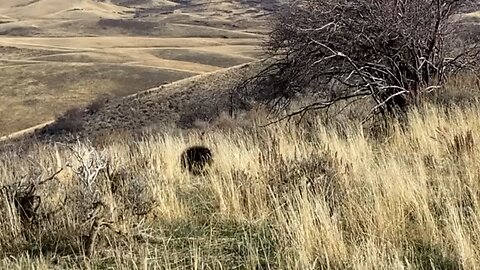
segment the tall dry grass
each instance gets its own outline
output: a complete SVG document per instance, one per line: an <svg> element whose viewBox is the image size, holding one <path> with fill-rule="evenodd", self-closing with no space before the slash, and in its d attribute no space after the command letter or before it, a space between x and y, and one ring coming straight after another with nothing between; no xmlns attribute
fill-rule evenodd
<svg viewBox="0 0 480 270"><path fill-rule="evenodd" d="M433 106L426 106L410 113L408 124L395 124L383 139L372 138L354 123L344 124L341 132L310 121L309 125L300 126L280 124L261 129L211 132L203 136L197 134L175 135L151 135L140 140L119 140L96 149L85 143L74 145L38 146L27 156L22 158L5 154L0 159L0 178L3 185L46 178L60 168L64 168L56 178L37 187L36 193L41 199L33 222L23 222L8 196L4 195L0 207L0 267L7 269L86 269L115 267L122 269L480 269L480 110L477 106L445 109ZM180 171L179 157L182 150L192 144L202 144L213 148L215 162L206 175L198 177ZM106 223L98 228L92 254L88 254L88 241L95 221Z"/></svg>

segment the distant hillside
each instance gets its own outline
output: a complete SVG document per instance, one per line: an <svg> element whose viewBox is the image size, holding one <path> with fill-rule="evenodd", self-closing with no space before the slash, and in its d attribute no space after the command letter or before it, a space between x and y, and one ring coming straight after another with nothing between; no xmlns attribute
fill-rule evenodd
<svg viewBox="0 0 480 270"><path fill-rule="evenodd" d="M0 124L0 137L22 133L26 129L51 121L71 108L84 106L101 96L122 97L182 79L261 59L260 45L269 26L264 20L278 7L277 0L262 1L256 0L213 1L207 0L10 0L0 0L0 7Z"/></svg>
<svg viewBox="0 0 480 270"><path fill-rule="evenodd" d="M58 36L71 35L75 36L115 34L133 35L170 36L176 36L175 30L175 24L184 24L184 29L179 31L179 35L195 35L197 28L190 28L186 26L203 26L212 27L213 32L222 30L226 31L239 30L246 32L263 32L267 27L262 21L264 16L278 9L279 5L278 0L245 0L223 1L191 0L113 0L109 1L85 0L1 0L0 5L0 35L31 36Z"/></svg>
<svg viewBox="0 0 480 270"><path fill-rule="evenodd" d="M71 110L63 117L53 123L35 131L33 136L41 140L62 140L64 135L68 133L82 137L94 137L110 131L119 131L123 130L138 131L154 126L176 126L182 128L192 127L195 121L211 121L223 112L229 112L232 108L236 111L248 109L249 105L236 98L232 99L231 91L239 81L254 74L261 65L259 61L210 73L199 75L125 97L108 100L100 100L86 108L79 108Z"/></svg>

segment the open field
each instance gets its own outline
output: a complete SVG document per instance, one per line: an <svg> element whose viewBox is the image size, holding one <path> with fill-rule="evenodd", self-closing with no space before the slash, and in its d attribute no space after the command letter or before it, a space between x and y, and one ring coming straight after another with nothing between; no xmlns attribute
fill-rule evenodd
<svg viewBox="0 0 480 270"><path fill-rule="evenodd" d="M446 74L447 82L441 86L418 90L409 106L401 106L391 114L385 109L378 118L369 116L398 93L374 103L372 96L364 96L356 103L337 101L325 110L300 114L286 121L271 123L272 117L261 103L263 94L247 84L242 87L247 96L231 90L276 59L263 59L259 46L267 29L263 19L278 8L278 0L0 0L0 269L291 269L480 270L480 81L473 71ZM306 63L305 72L285 73L281 67L275 81L260 84L270 86L281 83L295 90L295 97L282 114L312 101L311 95L299 96L294 78L336 70L327 68L310 69L320 61L294 57L293 62ZM201 173L193 174L182 168L184 150L195 145L210 148L214 159ZM465 44L476 43L479 14L472 13L455 22L464 24ZM347 23L363 21L366 6L359 6L357 21L345 16ZM358 28L360 36L371 31L368 23ZM360 69L350 60L354 71L340 74L351 76ZM380 18L385 9L372 1ZM399 1L390 1L395 18ZM417 80L420 67L405 82ZM375 70L372 82L376 84L382 75ZM308 24L301 32L318 31ZM371 34L384 27L383 18ZM347 15L353 2L345 1ZM328 8L324 14L340 17ZM408 2L412 10L418 10L414 1ZM410 30L417 31L420 24L413 24ZM307 58L321 52L315 49ZM344 61L349 57L336 53ZM426 45L432 41L427 34Z"/></svg>
<svg viewBox="0 0 480 270"><path fill-rule="evenodd" d="M3 130L3 132L10 130L18 130L29 126L33 123L48 121L67 108L87 104L97 97L106 94L110 96L119 96L131 94L139 90L158 85L166 82L191 76L196 73L168 69L145 67L138 67L94 63L58 64L53 62L36 64L14 65L5 69L3 73L4 79L0 81L0 87L3 91L0 100L1 104L0 109L1 118L0 123L1 127L12 127Z"/></svg>
<svg viewBox="0 0 480 270"><path fill-rule="evenodd" d="M480 215L479 157L480 111L478 106L461 109L427 106L410 113L408 124L394 125L387 136L379 140L372 138L354 123L345 123L343 130L336 130L312 119L307 126L278 125L258 130L213 131L203 136L193 133L184 136L171 134L153 135L138 139L117 137L103 148L92 148L88 144L66 145L38 145L22 158L5 152L0 157L0 180L6 195L16 182L27 184L35 179L45 179L60 168L65 168L55 178L38 186L34 194L39 197L32 224L20 217L6 198L0 202L0 248L2 268L69 269L94 269L99 268L140 269L478 269L480 262L480 234L478 230ZM207 175L193 176L181 171L178 157L185 146L203 143L214 150L214 162Z"/></svg>
<svg viewBox="0 0 480 270"><path fill-rule="evenodd" d="M66 1L61 0L15 1L7 0L0 3L0 84L0 116L1 136L51 120L74 105L85 105L99 96L123 96L184 78L255 60L259 55L258 46L264 32L263 17L274 6L273 2L268 5L244 1L221 2L199 1L103 1L84 0Z"/></svg>

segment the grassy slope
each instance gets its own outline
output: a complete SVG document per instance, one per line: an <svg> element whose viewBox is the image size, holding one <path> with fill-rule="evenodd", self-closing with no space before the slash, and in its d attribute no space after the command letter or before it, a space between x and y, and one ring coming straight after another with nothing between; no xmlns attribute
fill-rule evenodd
<svg viewBox="0 0 480 270"><path fill-rule="evenodd" d="M123 96L184 78L255 60L258 54L259 35L265 28L263 21L264 5L251 6L248 2L216 3L200 0L177 3L166 1L103 1L83 0L65 1L61 0L17 1L0 1L1 22L0 27L0 102L0 127L0 137L50 120L76 105L83 105L102 95Z"/></svg>
<svg viewBox="0 0 480 270"><path fill-rule="evenodd" d="M195 75L250 61L255 59L228 51L229 46L240 47L234 40L214 40L195 43L199 39L172 39L168 40L158 39L131 39L131 48L107 48L112 44L116 44L116 39L109 40L98 38L88 42L97 42L98 47L83 50L63 51L59 48L43 50L42 46L57 46L53 41L40 39L18 40L18 43L32 42L31 48L0 47L2 78L0 83L1 101L0 112L2 116L0 135L5 135L52 119L69 108L88 103L100 95L123 96ZM82 44L82 39L65 40L66 47L85 46L90 43ZM246 52L253 52L254 44L243 47ZM17 40L8 39L9 45L15 45ZM218 53L210 53L209 50L216 46ZM173 56L171 52L176 52L184 46L180 53ZM185 42L194 47L185 48ZM136 49L136 45L148 47ZM167 48L161 50L160 45Z"/></svg>
<svg viewBox="0 0 480 270"><path fill-rule="evenodd" d="M214 132L202 136L191 134L185 137L165 134L146 137L140 140L122 139L96 151L81 143L71 148L64 146L39 146L29 155L34 162L7 154L0 156L0 177L2 185L16 181L24 174L26 181L39 175L44 178L57 168L70 164L76 171L83 161L89 168L78 176L68 167L54 180L39 188L36 195L41 197L40 212L58 209L55 215L40 221L39 226L23 227L14 212L9 212L4 199L0 204L0 253L5 255L0 262L2 268L20 268L34 266L38 269L55 269L95 267L179 269L475 269L480 265L479 196L480 129L478 108L455 109L446 114L442 108L429 107L420 112L412 112L407 126L395 126L389 136L379 142L370 138L352 124L341 134L320 124L304 127L280 125L256 131ZM186 146L199 143L207 145L214 150L215 161L208 175L196 177L181 172L178 160L180 153ZM109 230L106 226L99 231L96 253L91 260L84 260L83 235L88 234L93 222L86 217L95 201L101 201L105 207L95 215L113 223ZM109 178L102 173L86 188L86 174L103 160L108 160ZM146 207L152 211L145 215L137 213ZM66 196L66 204L59 208Z"/></svg>
<svg viewBox="0 0 480 270"><path fill-rule="evenodd" d="M139 131L149 128L175 126L185 128L192 127L196 121L211 121L224 112L228 112L231 107L231 99L230 90L234 88L238 81L252 75L261 66L259 62L249 63L189 78L121 98L109 100L105 105L101 106L93 113L85 113L78 117L74 117L73 121L81 123L80 130L76 130L75 133L92 138L113 130L124 130ZM56 133L59 131L54 124L36 132L38 138L52 138L50 134L52 130ZM54 135L53 139L63 136L61 132ZM239 104L235 103L235 110L242 109Z"/></svg>

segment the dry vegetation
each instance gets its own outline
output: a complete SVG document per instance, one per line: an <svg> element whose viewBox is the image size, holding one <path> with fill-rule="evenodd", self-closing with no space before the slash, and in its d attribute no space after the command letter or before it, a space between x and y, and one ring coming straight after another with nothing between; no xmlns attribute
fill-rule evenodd
<svg viewBox="0 0 480 270"><path fill-rule="evenodd" d="M0 159L0 171L3 198L1 202L0 250L2 268L63 269L67 268L172 269L477 269L480 264L480 235L478 229L480 217L480 176L479 172L480 110L477 105L461 109L426 105L409 114L408 124L394 124L387 135L380 139L371 137L354 122L345 124L342 130L326 126L313 118L303 125L277 125L262 129L215 131L202 135L195 133L146 136L140 139L120 138L102 147L94 148L87 142L70 145L39 145L20 157L11 153L3 153ZM208 173L202 176L192 176L182 172L179 158L182 150L193 144L205 144L213 149L215 160Z"/></svg>
<svg viewBox="0 0 480 270"><path fill-rule="evenodd" d="M178 71L153 67L133 67L110 64L88 63L66 65L61 63L50 62L46 63L11 66L2 70L4 78L0 81L0 100L3 104L0 108L0 124L3 128L0 135L4 135L33 126L37 124L51 120L57 115L61 114L69 108L81 105L86 105L99 96L107 95L112 97L119 96L124 96L135 93L141 90L157 86L169 82L189 77L197 73L185 71Z"/></svg>
<svg viewBox="0 0 480 270"><path fill-rule="evenodd" d="M0 268L65 269L371 269L480 269L480 131L479 80L474 71L479 62L469 61L473 70L441 74L441 83L428 88L429 75L416 81L407 76L401 83L402 92L415 91L415 102L401 108L401 114L383 114L383 118L375 118L373 112L387 103L394 94L379 102L374 98L361 103L339 98L315 108L329 108L321 114L302 109L311 99L293 99L298 90L306 90L317 81L308 61L287 58L287 64L300 64L302 68L290 73L265 73L264 67L279 65L275 58L254 62L192 77L121 98L99 98L85 107L73 107L52 123L12 140L1 138L0 163ZM124 68L147 64L183 72L196 68L199 74L255 58L255 38L240 38L262 29L235 30L243 21L222 25L222 18L237 18L233 8L239 3L250 7L242 13L256 18L258 5L268 12L277 1L235 1L215 3L213 8L201 0L183 1L114 0L108 1L72 1L81 6L55 13L60 18L75 18L95 7L93 14L108 14L104 20L95 23L130 37L40 38L0 38L0 43L19 43L26 48L9 48L3 59L5 70L28 69L34 65L51 66L55 62L72 61L81 78L93 76L117 77L123 88L115 88L128 94L130 84L150 83L148 74L140 76L135 72L109 74L97 61L114 66L134 52L138 55ZM252 82L249 78L260 79L260 86L275 90L278 82L287 102L286 110L272 110L302 121L278 122L263 127L271 115L261 109L262 93L252 92L246 97L235 90ZM177 27L186 35L195 30L229 33L232 39L137 38L141 31L158 30L160 26ZM189 175L185 158L185 149L197 145L211 149L196 148L212 157L205 170L196 168ZM348 91L372 86L370 78L384 90L390 78L365 73L355 69L364 80L347 83ZM86 85L69 82L75 78L66 71L54 75L47 88L75 87L74 96ZM413 2L391 1L390 9L384 9L373 0L375 14L396 14L397 4L412 6L411 20L424 20ZM23 1L17 8L26 14L38 4L56 0ZM407 58L392 60L393 67L402 61L419 76L425 64L413 67ZM320 62L338 57L343 68L344 53L320 54ZM416 49L418 30L405 36ZM79 31L91 31L92 24L79 24ZM26 79L23 87L31 94L36 91ZM296 75L302 88L290 88ZM31 72L32 83L43 74ZM344 10L351 10L350 1L344 1ZM372 90L364 96L382 97ZM14 96L21 90L2 90ZM31 50L38 47L49 48L49 52ZM190 48L181 47L179 42L189 42ZM277 98L270 92L266 103ZM379 21L373 35L384 26ZM401 76L406 69L394 67ZM84 49L72 52L73 44ZM291 116L299 107L302 115ZM355 72L347 71L349 81ZM360 53L357 61L366 61ZM356 23L347 16L345 22ZM336 1L325 1L336 7ZM431 59L439 59L433 51Z"/></svg>
<svg viewBox="0 0 480 270"><path fill-rule="evenodd" d="M181 128L191 128L198 121L212 122L223 113L227 113L232 110L238 111L251 109L250 103L246 103L237 95L233 95L231 90L240 81L251 76L260 68L263 61L259 61L192 77L154 88L121 98L107 100L93 104L87 107L75 107L59 118L56 122L36 131L32 136L42 140L64 140L66 134L72 133L76 136L92 138L103 136L108 132L121 130L140 133L147 129L175 126Z"/></svg>
<svg viewBox="0 0 480 270"><path fill-rule="evenodd" d="M257 46L265 28L262 15L275 5L243 1L213 3L204 0L182 1L152 1L148 0L110 1L82 0L1 0L0 5L0 91L0 127L0 137L52 120L74 106L87 104L102 95L123 96L192 76L251 61L258 56Z"/></svg>

